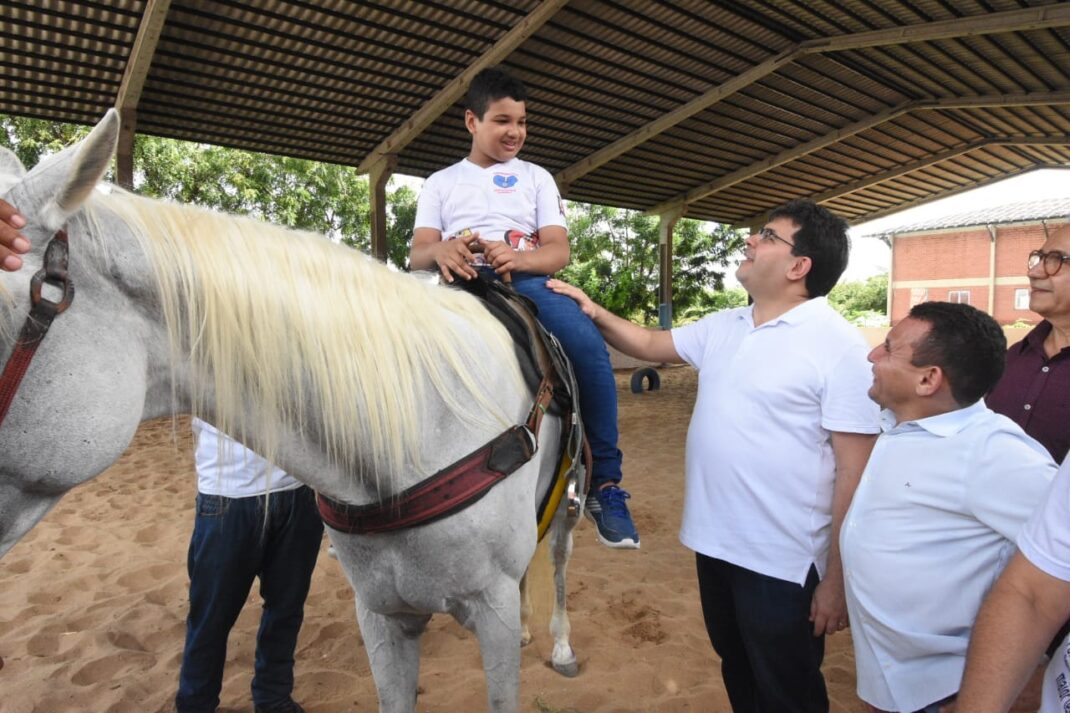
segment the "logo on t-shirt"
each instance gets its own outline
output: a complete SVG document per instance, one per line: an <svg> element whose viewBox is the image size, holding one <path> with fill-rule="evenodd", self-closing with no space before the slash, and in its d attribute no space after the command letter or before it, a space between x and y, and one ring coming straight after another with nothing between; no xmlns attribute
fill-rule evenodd
<svg viewBox="0 0 1070 713"><path fill-rule="evenodd" d="M493 177L493 182L496 187L495 191L499 193L511 192L515 192L515 187L519 180L517 174L496 173Z"/></svg>

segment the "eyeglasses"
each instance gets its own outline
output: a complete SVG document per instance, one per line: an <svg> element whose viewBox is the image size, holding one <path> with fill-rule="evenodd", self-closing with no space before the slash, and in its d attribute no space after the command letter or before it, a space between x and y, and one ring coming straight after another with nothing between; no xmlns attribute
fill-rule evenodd
<svg viewBox="0 0 1070 713"><path fill-rule="evenodd" d="M761 240L768 242L777 241L783 242L793 248L795 247L795 244L779 236L771 229L767 227L762 227L757 233Z"/></svg>
<svg viewBox="0 0 1070 713"><path fill-rule="evenodd" d="M1046 276L1053 276L1059 272L1064 262L1070 262L1070 256L1058 251L1045 252L1040 250L1034 250L1029 253L1027 264L1028 270L1032 270L1042 263L1044 270Z"/></svg>

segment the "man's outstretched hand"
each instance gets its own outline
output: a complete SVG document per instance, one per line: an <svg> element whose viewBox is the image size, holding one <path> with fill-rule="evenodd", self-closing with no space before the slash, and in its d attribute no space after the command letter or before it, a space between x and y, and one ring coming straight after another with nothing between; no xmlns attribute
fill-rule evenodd
<svg viewBox="0 0 1070 713"><path fill-rule="evenodd" d="M567 296L576 301L583 313L594 321L598 307L581 289L557 279L553 278L547 281L547 287L554 292Z"/></svg>
<svg viewBox="0 0 1070 713"><path fill-rule="evenodd" d="M17 212L15 208L0 198L0 269L8 271L15 271L21 268L23 262L20 255L26 253L31 248L28 240L20 231L26 224L25 218Z"/></svg>

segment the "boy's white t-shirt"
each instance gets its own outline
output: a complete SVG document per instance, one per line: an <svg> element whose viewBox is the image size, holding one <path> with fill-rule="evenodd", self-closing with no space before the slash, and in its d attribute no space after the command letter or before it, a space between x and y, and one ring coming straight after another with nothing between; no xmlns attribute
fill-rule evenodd
<svg viewBox="0 0 1070 713"><path fill-rule="evenodd" d="M444 239L451 239L464 230L478 232L481 239L488 241L505 240L516 250L532 250L539 247L538 230L548 226L566 227L564 208L556 185L550 173L537 165L516 158L484 168L466 159L430 175L419 196L414 227L439 230ZM477 255L477 265L481 256Z"/></svg>

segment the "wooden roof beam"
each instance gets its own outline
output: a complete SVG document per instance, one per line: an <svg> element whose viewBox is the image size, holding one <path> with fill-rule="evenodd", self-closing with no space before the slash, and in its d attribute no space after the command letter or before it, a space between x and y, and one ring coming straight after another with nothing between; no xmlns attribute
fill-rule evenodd
<svg viewBox="0 0 1070 713"><path fill-rule="evenodd" d="M906 209L916 207L937 200L953 196L964 192L996 183L1000 181L1047 167L1043 165L1025 167L1021 170L1004 173L964 185L930 194L917 199L859 216L851 220L852 225L878 219Z"/></svg>
<svg viewBox="0 0 1070 713"><path fill-rule="evenodd" d="M1070 3L987 14L983 16L961 18L811 40L795 44L785 50L723 83L663 116L641 127L559 172L555 178L563 193L578 179L639 145L765 77L804 55L987 34L1033 30L1070 25Z"/></svg>
<svg viewBox="0 0 1070 713"><path fill-rule="evenodd" d="M117 151L117 182L130 190L133 183L133 148L137 122L137 109L172 0L148 0L146 4L117 95L115 105L120 115L120 133Z"/></svg>
<svg viewBox="0 0 1070 713"><path fill-rule="evenodd" d="M1052 92L936 99L905 102L831 132L698 186L677 197L648 209L645 213L654 215L683 206L706 197L791 161L819 150L848 137L915 110L935 109L976 108L995 106L1019 106L1070 103L1070 91Z"/></svg>
<svg viewBox="0 0 1070 713"><path fill-rule="evenodd" d="M879 173L869 175L857 180L808 197L816 203L825 203L864 189L984 147L1006 145L1070 145L1070 136L1049 138L1031 137L982 139L951 148ZM768 216L768 212L763 212L738 220L734 225L748 226L764 224Z"/></svg>
<svg viewBox="0 0 1070 713"><path fill-rule="evenodd" d="M470 81L479 72L502 61L555 15L569 0L543 0L538 6L506 33L491 47L422 106L407 120L374 148L363 160L358 167L358 172L368 172L372 166L392 154L396 154L417 138L443 113L464 95Z"/></svg>
<svg viewBox="0 0 1070 713"><path fill-rule="evenodd" d="M880 46L932 41L989 34L998 34L1045 29L1070 25L1070 4L1063 3L1054 5L991 13L979 16L958 18L805 41L801 45L808 53L841 51Z"/></svg>
<svg viewBox="0 0 1070 713"><path fill-rule="evenodd" d="M566 193L568 187L578 179L641 144L719 102L725 98L771 74L800 56L802 52L796 46L772 57L723 83L672 111L645 125L557 173L555 179L562 193Z"/></svg>

